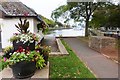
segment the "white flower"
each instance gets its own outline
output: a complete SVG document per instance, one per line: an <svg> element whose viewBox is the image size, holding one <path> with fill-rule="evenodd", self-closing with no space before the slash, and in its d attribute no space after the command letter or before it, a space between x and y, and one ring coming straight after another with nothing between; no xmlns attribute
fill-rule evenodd
<svg viewBox="0 0 120 80"><path fill-rule="evenodd" d="M20 55L20 53L16 53L16 55Z"/></svg>
<svg viewBox="0 0 120 80"><path fill-rule="evenodd" d="M17 52L14 52L13 55L17 54Z"/></svg>
<svg viewBox="0 0 120 80"><path fill-rule="evenodd" d="M11 55L12 55L12 53L8 54Z"/></svg>

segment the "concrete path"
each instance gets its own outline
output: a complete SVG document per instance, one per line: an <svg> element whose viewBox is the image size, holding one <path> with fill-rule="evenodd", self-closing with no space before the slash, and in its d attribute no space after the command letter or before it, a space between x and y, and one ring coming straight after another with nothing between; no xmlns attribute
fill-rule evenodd
<svg viewBox="0 0 120 80"><path fill-rule="evenodd" d="M59 52L59 51L56 41L55 37L51 36L48 36L46 35L43 40L42 42L42 46L43 45L51 46L51 51L54 52Z"/></svg>
<svg viewBox="0 0 120 80"><path fill-rule="evenodd" d="M84 62L85 62L85 63L92 71L97 77L98 78L118 78L118 64L114 63L113 61L108 59L99 53L89 48L85 42L81 41L79 40L81 39L75 38L64 38L64 39L69 45L79 58Z"/></svg>
<svg viewBox="0 0 120 80"><path fill-rule="evenodd" d="M52 46L51 47L51 51L50 55L52 56L56 56L61 55L61 56L70 54L66 51L66 50L64 46L61 42L59 38L55 38L54 36L45 35L44 40L43 38L42 45Z"/></svg>

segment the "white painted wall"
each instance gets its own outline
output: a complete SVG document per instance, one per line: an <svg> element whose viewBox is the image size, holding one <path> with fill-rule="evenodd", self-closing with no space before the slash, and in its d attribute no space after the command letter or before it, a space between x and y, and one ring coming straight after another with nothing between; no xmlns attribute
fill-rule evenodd
<svg viewBox="0 0 120 80"><path fill-rule="evenodd" d="M13 34L14 33L18 32L16 26L15 28L15 24L18 24L19 21L20 23L19 18L11 18L9 19L3 19L2 22L2 26L1 27L2 31L1 35L2 41L2 48L5 48L6 46L13 45L9 42L8 41L8 40ZM34 22L33 18L28 18L29 24L30 22L29 30L32 32L34 32L34 28L33 25L34 27ZM23 19L22 18L22 20L23 20Z"/></svg>

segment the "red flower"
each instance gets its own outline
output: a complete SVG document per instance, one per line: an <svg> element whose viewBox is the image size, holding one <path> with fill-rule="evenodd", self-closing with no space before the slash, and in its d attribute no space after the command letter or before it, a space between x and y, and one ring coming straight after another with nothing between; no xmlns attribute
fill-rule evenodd
<svg viewBox="0 0 120 80"><path fill-rule="evenodd" d="M17 52L23 52L25 50L21 47L23 46L19 46L19 50L18 48Z"/></svg>

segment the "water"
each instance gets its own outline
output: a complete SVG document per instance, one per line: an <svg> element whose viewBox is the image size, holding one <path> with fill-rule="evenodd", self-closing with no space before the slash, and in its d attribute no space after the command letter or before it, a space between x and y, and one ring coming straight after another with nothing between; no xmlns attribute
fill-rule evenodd
<svg viewBox="0 0 120 80"><path fill-rule="evenodd" d="M50 36L61 37L59 36L66 37L74 37L81 36L85 36L85 28L75 28L71 29L65 29L59 30L55 30L50 34L48 35Z"/></svg>

